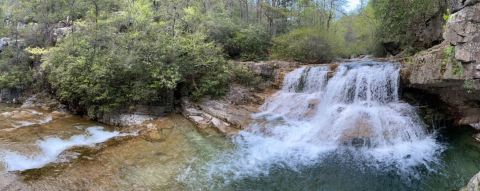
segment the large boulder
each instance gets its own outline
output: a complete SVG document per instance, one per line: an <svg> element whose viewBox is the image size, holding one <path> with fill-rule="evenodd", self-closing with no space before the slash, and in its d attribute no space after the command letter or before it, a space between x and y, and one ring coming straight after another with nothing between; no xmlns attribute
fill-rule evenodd
<svg viewBox="0 0 480 191"><path fill-rule="evenodd" d="M475 4L475 5L466 7L454 14L452 14L446 26L444 36L446 42L451 45L455 46L455 58L460 61L466 63L471 63L476 62L477 65L480 64L480 33L478 32L480 29L480 4ZM473 77L480 78L480 72L479 75Z"/></svg>

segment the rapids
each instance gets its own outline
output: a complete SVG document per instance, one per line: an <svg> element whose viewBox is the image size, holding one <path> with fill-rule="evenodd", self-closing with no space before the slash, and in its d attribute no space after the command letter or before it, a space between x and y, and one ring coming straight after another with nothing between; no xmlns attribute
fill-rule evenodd
<svg viewBox="0 0 480 191"><path fill-rule="evenodd" d="M333 71L329 66L305 66L286 75L283 88L267 100L261 108L261 112L253 115L254 121L248 129L240 132L238 136L226 137L212 130L200 130L181 115L171 115L165 118L172 122L174 128L162 130L162 141L151 141L140 135L124 132L120 129L97 123L80 117L35 109L19 108L15 105L0 105L0 190L452 190L464 186L480 167L480 147L470 139L474 131L460 128L448 128L442 124L426 125L418 114L420 108L401 101L401 93L399 81L401 65L364 60L340 65Z"/></svg>

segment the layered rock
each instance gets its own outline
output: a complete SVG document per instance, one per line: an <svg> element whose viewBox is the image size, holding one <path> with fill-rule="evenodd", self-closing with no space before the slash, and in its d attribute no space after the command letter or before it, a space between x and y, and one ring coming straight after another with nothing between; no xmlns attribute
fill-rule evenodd
<svg viewBox="0 0 480 191"><path fill-rule="evenodd" d="M480 93L480 35L478 32L480 28L480 4L474 4L468 3L472 6L467 6L452 15L445 27L444 42L428 50L419 53L411 59L403 60L404 68L402 71L402 82L407 86L424 90L430 93L439 95L441 100L452 107L452 116L459 125L475 124L480 122L480 98L476 95Z"/></svg>
<svg viewBox="0 0 480 191"><path fill-rule="evenodd" d="M229 90L225 96L219 99L213 99L207 97L198 101L194 101L186 97L181 99L182 114L195 123L202 129L213 128L226 135L233 135L237 134L239 130L246 128L253 120L251 117L252 114L259 112L259 107L264 103L267 98L282 88L285 75L303 64L294 62L270 61L271 62L261 62L257 63L251 62L240 62L234 63L239 67L243 67L247 69L256 77L261 77L261 81L253 87L246 87L236 84L230 84Z"/></svg>

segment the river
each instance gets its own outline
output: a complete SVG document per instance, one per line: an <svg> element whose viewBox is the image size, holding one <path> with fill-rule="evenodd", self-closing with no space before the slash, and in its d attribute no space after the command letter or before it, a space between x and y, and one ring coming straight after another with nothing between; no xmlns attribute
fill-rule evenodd
<svg viewBox="0 0 480 191"><path fill-rule="evenodd" d="M339 65L334 74L329 76L331 68L322 66L305 66L290 73L285 77L284 88L267 100L261 108L262 112L254 115L255 121L248 130L241 131L237 137L226 137L212 130L200 130L183 116L171 115L164 118L172 123L172 128L162 130L163 140L151 141L138 133L98 123L78 116L29 108L21 108L17 105L0 104L0 189L5 190L449 190L462 188L480 169L480 146L472 140L474 130L464 127L453 127L440 124L426 125L417 113L419 109L402 101L399 92L399 79L400 65L366 60Z"/></svg>

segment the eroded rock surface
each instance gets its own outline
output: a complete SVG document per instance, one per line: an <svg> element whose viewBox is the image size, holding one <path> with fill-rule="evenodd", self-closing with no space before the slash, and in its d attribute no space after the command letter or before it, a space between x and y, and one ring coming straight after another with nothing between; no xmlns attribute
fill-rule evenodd
<svg viewBox="0 0 480 191"><path fill-rule="evenodd" d="M18 178L13 175L9 173L0 173L0 190L5 191L29 191L32 189L29 189L27 185L19 180L18 179Z"/></svg>
<svg viewBox="0 0 480 191"><path fill-rule="evenodd" d="M480 32L480 4L474 4L477 2L469 2L462 5L463 8L452 14L450 20L446 24L444 36L445 40L442 44L435 46L428 50L420 52L411 59L403 60L404 68L402 71L402 82L407 86L424 90L429 93L439 95L440 99L452 108L452 118L460 125L466 125L480 123L480 97L477 96L480 92ZM455 52L451 52L452 48Z"/></svg>
<svg viewBox="0 0 480 191"><path fill-rule="evenodd" d="M261 62L257 63L251 62L239 62L235 63L237 66L245 68L257 77L261 77L261 81L253 87L247 87L236 84L230 84L229 90L223 98L217 99L213 99L208 97L195 102L186 97L181 99L182 114L195 123L202 129L213 128L226 135L233 135L237 134L239 130L245 129L253 120L250 115L259 112L259 108L265 101L269 97L282 88L285 75L297 68L301 67L302 63L293 62L272 61L268 62Z"/></svg>

